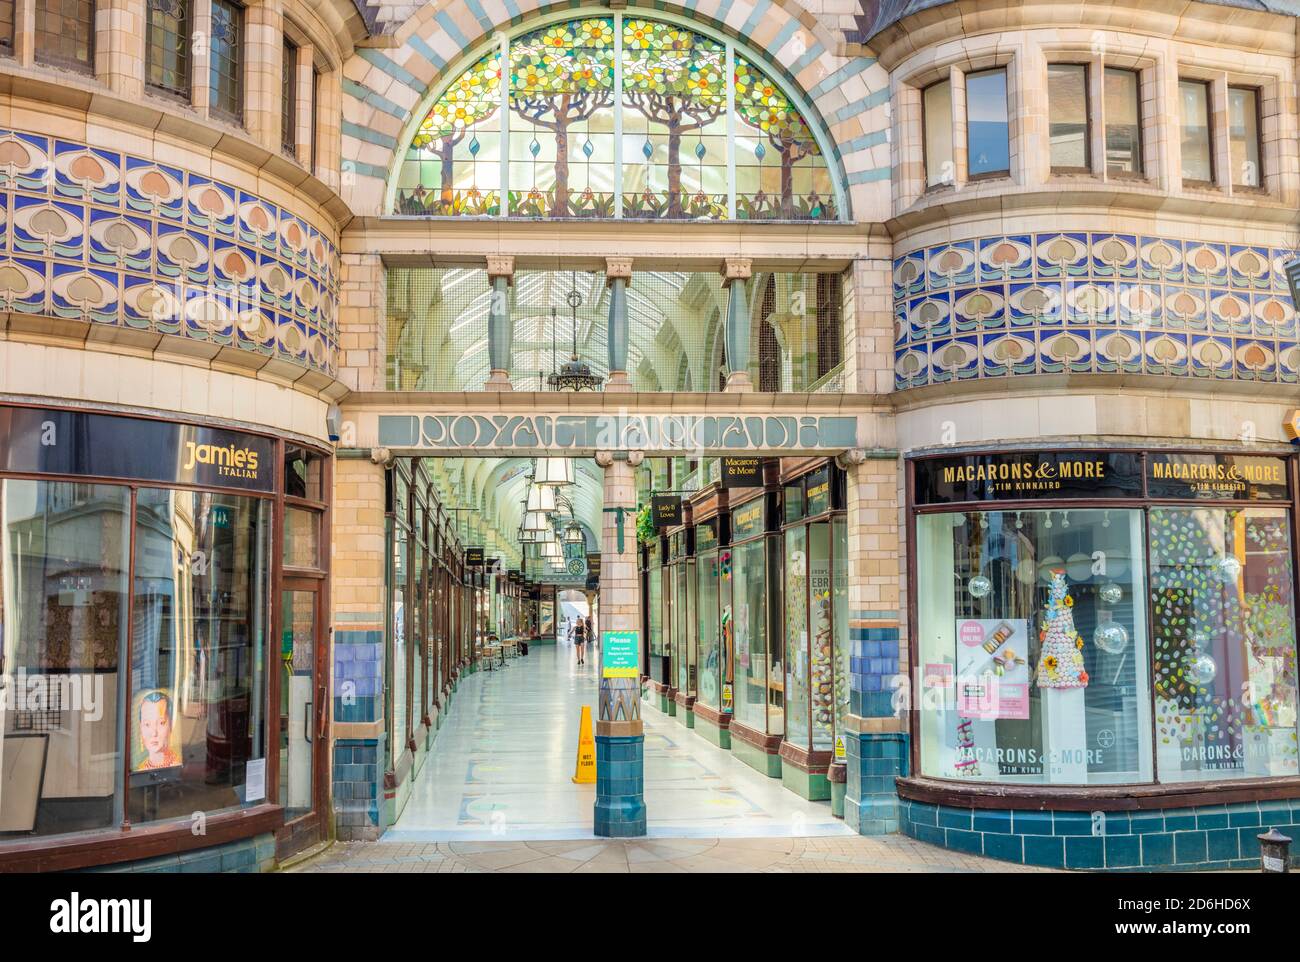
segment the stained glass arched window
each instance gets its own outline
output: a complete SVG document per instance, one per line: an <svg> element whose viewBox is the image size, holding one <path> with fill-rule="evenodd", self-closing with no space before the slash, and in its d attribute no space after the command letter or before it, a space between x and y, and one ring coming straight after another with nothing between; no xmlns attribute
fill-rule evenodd
<svg viewBox="0 0 1300 962"><path fill-rule="evenodd" d="M812 126L788 91L733 44L672 21L620 13L554 22L506 40L473 63L437 96L414 132L392 190L392 211L401 214L441 216L470 215L560 218L710 219L831 221L845 216L841 191Z"/></svg>

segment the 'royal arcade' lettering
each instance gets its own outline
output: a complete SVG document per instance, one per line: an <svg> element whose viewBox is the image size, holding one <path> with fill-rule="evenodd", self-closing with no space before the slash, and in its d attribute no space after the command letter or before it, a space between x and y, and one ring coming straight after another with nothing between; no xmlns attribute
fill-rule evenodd
<svg viewBox="0 0 1300 962"><path fill-rule="evenodd" d="M388 447L439 449L571 449L674 451L711 450L841 450L857 446L857 417L796 416L620 415L513 415L381 415L378 419L378 443Z"/></svg>

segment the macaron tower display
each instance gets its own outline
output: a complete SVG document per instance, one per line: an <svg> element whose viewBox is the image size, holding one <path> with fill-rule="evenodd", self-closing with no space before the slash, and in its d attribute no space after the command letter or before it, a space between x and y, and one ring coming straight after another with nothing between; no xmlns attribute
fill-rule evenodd
<svg viewBox="0 0 1300 962"><path fill-rule="evenodd" d="M1064 569L1052 568L1048 600L1040 627L1039 638L1041 644L1035 682L1042 689L1069 689L1086 687L1089 682L1082 655L1083 640L1075 628L1073 614L1073 599L1069 593Z"/></svg>

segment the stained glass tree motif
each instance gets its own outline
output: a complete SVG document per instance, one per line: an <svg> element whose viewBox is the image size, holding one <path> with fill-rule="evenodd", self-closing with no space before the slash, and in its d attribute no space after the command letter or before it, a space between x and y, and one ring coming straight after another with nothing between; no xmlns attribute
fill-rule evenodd
<svg viewBox="0 0 1300 962"><path fill-rule="evenodd" d="M648 18L617 15L560 22L527 32L509 42L505 65L498 48L478 61L444 91L416 131L396 183L397 213L437 215L501 215L556 218L625 216L676 219L725 219L732 205L740 219L830 220L839 217L831 173L806 120L777 83L725 43L680 25ZM501 116L502 82L508 83L508 116ZM734 84L734 116L728 116L728 83ZM729 152L735 155L736 181L729 179ZM622 145L614 143L618 124L622 124ZM737 139L729 151L728 134L733 128Z"/></svg>
<svg viewBox="0 0 1300 962"><path fill-rule="evenodd" d="M612 18L593 18L552 25L521 37L511 45L510 106L519 123L512 121L510 143L511 179L510 212L534 217L613 216L613 179L609 172L613 157L613 138L614 43ZM582 157L574 157L575 145Z"/></svg>
<svg viewBox="0 0 1300 962"><path fill-rule="evenodd" d="M623 103L637 113L624 115L624 151L643 136L636 156L624 158L624 216L647 216L671 218L725 217L727 204L726 168L725 83L726 51L724 45L682 27L640 19L630 19L623 22ZM694 143L688 145L695 160L684 184L682 157L683 138L694 134Z"/></svg>
<svg viewBox="0 0 1300 962"><path fill-rule="evenodd" d="M499 160L498 148L501 69L499 50L481 59L455 81L429 111L412 140L404 176L412 167L419 175L411 184L399 183L398 212L408 214L498 214Z"/></svg>
<svg viewBox="0 0 1300 962"><path fill-rule="evenodd" d="M737 216L742 219L832 219L836 217L833 189L825 161L807 123L777 84L743 58L736 56L733 81L737 117L748 129L741 134L737 146Z"/></svg>

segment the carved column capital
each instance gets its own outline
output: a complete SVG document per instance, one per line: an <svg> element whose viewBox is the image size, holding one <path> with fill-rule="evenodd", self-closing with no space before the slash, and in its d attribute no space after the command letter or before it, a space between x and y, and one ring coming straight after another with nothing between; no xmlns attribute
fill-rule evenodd
<svg viewBox="0 0 1300 962"><path fill-rule="evenodd" d="M614 452L610 451L597 451L593 458L600 467L605 468L611 466L614 462Z"/></svg>
<svg viewBox="0 0 1300 962"><path fill-rule="evenodd" d="M644 461L644 452L639 450L635 450L627 452L627 460L630 465L634 467L638 466Z"/></svg>
<svg viewBox="0 0 1300 962"><path fill-rule="evenodd" d="M720 272L723 279L723 286L729 286L734 280L748 280L752 275L752 268L753 262L751 258L741 257L729 257L724 259Z"/></svg>
<svg viewBox="0 0 1300 962"><path fill-rule="evenodd" d="M836 463L842 469L847 470L854 466L864 463L866 459L866 451L861 448L853 448L842 453L836 457Z"/></svg>
<svg viewBox="0 0 1300 962"><path fill-rule="evenodd" d="M488 277L490 281L500 277L505 278L508 284L513 282L513 276L515 272L515 258L511 255L486 255Z"/></svg>
<svg viewBox="0 0 1300 962"><path fill-rule="evenodd" d="M394 459L391 450L385 447L375 447L370 449L369 458L373 463L387 467L392 464Z"/></svg>
<svg viewBox="0 0 1300 962"><path fill-rule="evenodd" d="M632 257L618 256L605 258L606 268L606 282L607 286L615 280L620 279L630 282L632 274Z"/></svg>

